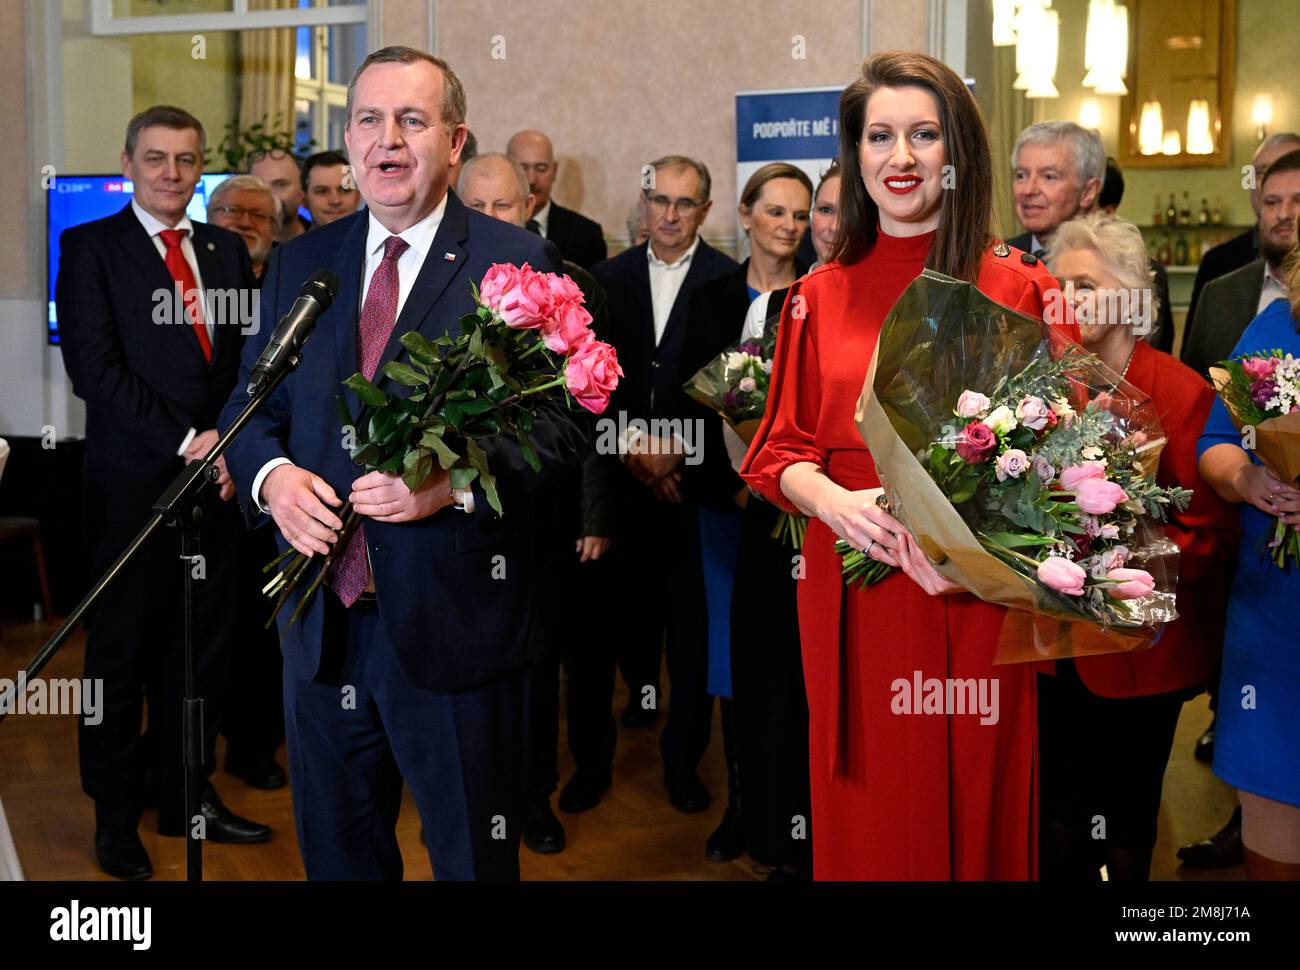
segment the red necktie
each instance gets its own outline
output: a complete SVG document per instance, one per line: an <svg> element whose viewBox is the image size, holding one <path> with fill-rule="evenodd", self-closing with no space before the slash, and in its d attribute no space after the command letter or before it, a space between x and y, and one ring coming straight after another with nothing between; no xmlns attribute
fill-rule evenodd
<svg viewBox="0 0 1300 970"><path fill-rule="evenodd" d="M410 244L398 236L391 236L385 241L383 258L372 276L360 316L358 342L358 364L363 375L368 379L373 378L396 321L399 298L399 278L397 260ZM346 548L336 561L331 584L344 605L350 607L369 583L369 571L363 525L359 525L351 537Z"/></svg>
<svg viewBox="0 0 1300 970"><path fill-rule="evenodd" d="M193 272L181 248L181 243L187 234L186 230L172 229L158 233L166 248L165 263L174 282L180 285L187 318L190 322L206 361L210 363L212 359L212 346L204 319L201 295Z"/></svg>

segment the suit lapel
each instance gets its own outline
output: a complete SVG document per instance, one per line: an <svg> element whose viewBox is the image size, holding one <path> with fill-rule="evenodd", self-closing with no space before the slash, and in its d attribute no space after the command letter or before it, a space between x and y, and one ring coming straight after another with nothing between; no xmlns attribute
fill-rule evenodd
<svg viewBox="0 0 1300 970"><path fill-rule="evenodd" d="M633 257L635 261L632 271L632 293L633 303L640 315L634 337L641 359L647 361L651 360L656 346L653 303L650 284L649 265L647 251L648 243L644 243L637 249L638 255Z"/></svg>
<svg viewBox="0 0 1300 970"><path fill-rule="evenodd" d="M229 300L217 301L211 295L213 290L220 288L226 281L222 270L220 258L207 225L193 222L193 232L191 240L207 300L204 310L205 314L211 314L213 310L221 306L238 311L242 294L235 294L233 305ZM222 321L210 318L212 341L212 362L216 361L229 335L230 325L216 325ZM236 326L236 321L231 320L224 323ZM196 350L198 345L195 339Z"/></svg>
<svg viewBox="0 0 1300 970"><path fill-rule="evenodd" d="M468 236L468 222L463 205L453 192L449 191L443 216L415 282L402 308L376 370L375 383L383 385L382 370L385 364L397 358L404 351L399 337L412 330L424 330L427 336L436 337L437 321L432 313L443 292L468 262L463 244ZM447 258L449 253L454 259Z"/></svg>
<svg viewBox="0 0 1300 970"><path fill-rule="evenodd" d="M164 291L169 294L168 308L172 307L171 299L175 285L164 259L159 253L153 241L128 204L118 215L118 228L121 233L121 244L129 259L135 264L151 294ZM186 348L184 352L193 353L206 367L208 363L204 358L197 338L188 324L183 310L174 309L174 315L168 319L179 321L179 325L164 327L163 339L170 339L170 333L175 330L179 346ZM200 263L200 270L206 274L204 266ZM216 359L215 346L212 359ZM194 242L198 253L197 238ZM151 297L151 305L156 305Z"/></svg>

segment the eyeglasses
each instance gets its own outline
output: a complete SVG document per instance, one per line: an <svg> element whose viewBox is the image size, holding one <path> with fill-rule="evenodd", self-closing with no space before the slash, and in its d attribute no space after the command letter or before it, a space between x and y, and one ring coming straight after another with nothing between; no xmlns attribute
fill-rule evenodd
<svg viewBox="0 0 1300 970"><path fill-rule="evenodd" d="M255 210L233 205L221 205L213 208L213 213L219 213L237 219L246 215L254 224L269 224L272 219L272 215L263 211Z"/></svg>
<svg viewBox="0 0 1300 970"><path fill-rule="evenodd" d="M705 202L687 198L671 199L663 194L651 195L647 190L644 195L654 211L661 214L666 212L671 208L675 208L680 215L690 216Z"/></svg>

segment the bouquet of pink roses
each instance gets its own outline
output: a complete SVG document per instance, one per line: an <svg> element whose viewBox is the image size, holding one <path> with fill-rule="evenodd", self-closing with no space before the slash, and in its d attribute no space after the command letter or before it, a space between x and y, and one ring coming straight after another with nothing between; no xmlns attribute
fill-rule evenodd
<svg viewBox="0 0 1300 970"><path fill-rule="evenodd" d="M972 286L927 270L903 294L884 324L856 416L894 513L907 526L941 573L983 598L1050 621L1035 624L1033 649L999 651L1000 662L1128 648L1122 641L1153 638L1159 624L1175 619L1176 547L1159 528L1169 511L1186 509L1191 492L1159 485L1154 476L1164 438L1148 400L1075 343L1048 338L1040 323L994 303ZM836 547L861 567L845 566L848 581L877 581L890 570L841 543ZM1094 636L1105 644L1081 652L1079 624L1091 631L1120 631L1120 637Z"/></svg>
<svg viewBox="0 0 1300 970"><path fill-rule="evenodd" d="M477 288L470 283L477 309L460 319L461 334L430 339L413 330L399 338L410 362L392 361L382 367L385 378L412 390L406 395L384 391L358 372L343 382L356 396L362 407L355 419L340 396L341 419L351 459L368 472L378 470L401 475L408 488L416 491L433 472L434 463L449 474L452 488L464 489L477 479L496 514L504 512L482 440L504 435L513 438L528 466L540 471L540 460L530 441L537 401L564 394L592 413L603 413L622 373L613 347L595 339L581 289L567 276L534 271L528 265L494 264ZM265 572L290 559L263 590L276 600L271 621L301 582L313 560L321 566L290 619L298 619L361 520L348 502L339 513L345 525L333 552L317 561L291 549L265 568Z"/></svg>
<svg viewBox="0 0 1300 970"><path fill-rule="evenodd" d="M1281 481L1300 487L1300 359L1276 350L1224 360L1210 370L1210 375L1235 427L1243 433L1243 441ZM1277 566L1288 572L1292 562L1300 560L1300 535L1295 527L1278 521L1266 552Z"/></svg>

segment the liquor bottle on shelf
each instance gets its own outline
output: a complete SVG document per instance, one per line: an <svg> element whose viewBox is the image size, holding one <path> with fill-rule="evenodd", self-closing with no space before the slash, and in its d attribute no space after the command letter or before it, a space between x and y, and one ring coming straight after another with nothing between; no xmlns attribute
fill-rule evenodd
<svg viewBox="0 0 1300 970"><path fill-rule="evenodd" d="M1169 227L1176 226L1178 214L1175 199L1175 195L1171 192L1168 206L1165 211L1165 225Z"/></svg>
<svg viewBox="0 0 1300 970"><path fill-rule="evenodd" d="M1188 226L1192 224L1192 217L1190 207L1189 193L1184 189L1182 206L1179 213L1179 226Z"/></svg>
<svg viewBox="0 0 1300 970"><path fill-rule="evenodd" d="M1210 221L1210 216L1207 201L1204 197L1202 200L1202 205L1197 217L1198 226L1207 226Z"/></svg>
<svg viewBox="0 0 1300 970"><path fill-rule="evenodd" d="M1211 215L1211 220L1213 225L1219 225L1223 224L1224 218L1223 208L1220 198L1216 197L1215 203Z"/></svg>
<svg viewBox="0 0 1300 970"><path fill-rule="evenodd" d="M1217 244L1212 237L1207 235L1202 239L1198 256L1198 264L1203 261L1207 252Z"/></svg>
<svg viewBox="0 0 1300 970"><path fill-rule="evenodd" d="M1177 238L1173 252L1174 265L1181 266L1187 266L1189 262L1189 254L1186 236L1181 232Z"/></svg>
<svg viewBox="0 0 1300 970"><path fill-rule="evenodd" d="M1159 245L1157 251L1157 260L1163 265L1168 267L1171 263L1171 252L1167 236L1161 235Z"/></svg>
<svg viewBox="0 0 1300 970"><path fill-rule="evenodd" d="M1153 226L1158 227L1162 226L1163 212L1158 192L1155 198L1155 204L1152 222Z"/></svg>

